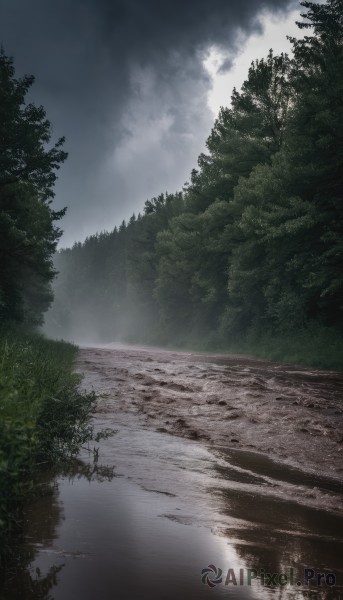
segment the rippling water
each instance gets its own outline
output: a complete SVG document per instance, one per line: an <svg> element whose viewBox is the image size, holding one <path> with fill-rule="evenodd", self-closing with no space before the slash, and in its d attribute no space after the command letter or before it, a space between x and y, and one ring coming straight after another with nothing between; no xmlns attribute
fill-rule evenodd
<svg viewBox="0 0 343 600"><path fill-rule="evenodd" d="M134 599L165 600L207 598L281 598L286 600L308 598L343 599L343 517L341 512L342 486L337 470L328 476L316 474L316 466L306 470L244 447L238 448L229 440L225 446L220 438L206 439L201 437L203 415L195 401L206 403L200 377L185 376L197 367L200 375L222 377L223 365L208 364L205 360L172 353L163 356L142 351L87 351L83 355L82 370L88 369L85 385L93 385L103 396L96 419L96 428L113 427L117 433L100 443L99 463L94 464L86 451L67 472L54 476L50 494L42 495L27 507L24 540L18 551L20 558L16 570L8 573L1 598L5 600L33 599L50 600L124 600ZM336 573L337 586L328 586L323 578L321 588L312 583L308 589L304 585L304 570L307 566L317 573ZM156 411L161 410L163 398L175 398L174 403L166 403L154 426L147 410L139 410L144 395L151 395ZM269 587L261 584L262 572L288 575L287 584ZM295 378L293 386L309 380L315 376L302 371ZM172 424L182 417L190 426L177 429ZM258 576L247 585L248 569L257 571ZM199 432L199 436L180 437L190 428ZM158 431L165 420L169 420L170 432ZM255 377L253 364L239 367L248 368L249 378ZM264 383L262 371L273 368L259 363L260 377ZM241 406L243 392L240 388L236 395ZM86 368L91 352L99 352ZM160 390L159 381L164 381L163 393L153 397ZM293 378L287 374L287 394ZM206 388L207 398L214 392L210 385ZM208 584L212 580L219 581L212 589ZM329 403L335 402L332 387ZM207 568L202 583L201 570ZM234 373L225 371L232 380ZM222 430L230 426L224 421ZM333 376L328 375L331 387ZM229 581L225 584L229 569Z"/></svg>

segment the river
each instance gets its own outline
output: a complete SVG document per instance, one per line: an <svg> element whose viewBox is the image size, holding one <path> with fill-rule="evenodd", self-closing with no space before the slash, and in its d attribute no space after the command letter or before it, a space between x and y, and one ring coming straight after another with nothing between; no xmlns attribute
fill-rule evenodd
<svg viewBox="0 0 343 600"><path fill-rule="evenodd" d="M240 356L211 355L112 345L81 349L78 368L84 375L83 387L95 390L99 398L94 423L96 430L111 428L114 434L97 444L98 452L95 456L83 449L77 461L62 473L48 474L40 484L42 492L26 509L23 541L18 551L20 558L17 569L9 573L1 596L1 600L164 600L209 598L284 599L320 598L331 600L343 599L343 566L342 403L343 375L276 364Z"/></svg>

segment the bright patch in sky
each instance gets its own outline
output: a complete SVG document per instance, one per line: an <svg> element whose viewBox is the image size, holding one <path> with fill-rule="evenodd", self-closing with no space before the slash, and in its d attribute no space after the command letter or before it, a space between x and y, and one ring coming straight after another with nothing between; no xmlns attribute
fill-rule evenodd
<svg viewBox="0 0 343 600"><path fill-rule="evenodd" d="M243 46L242 52L233 59L233 65L230 70L224 73L220 71L221 66L227 57L215 48L212 48L204 63L205 68L212 78L212 87L208 95L208 105L216 117L221 106L228 106L230 103L231 92L235 86L239 90L247 76L250 65L253 60L263 58L267 56L271 47L276 55L285 52L291 55L291 45L286 36L303 38L303 33L299 29L295 22L301 20L298 11L294 11L288 15L286 19L281 19L279 14L277 18L268 14L263 20L263 34L250 36Z"/></svg>

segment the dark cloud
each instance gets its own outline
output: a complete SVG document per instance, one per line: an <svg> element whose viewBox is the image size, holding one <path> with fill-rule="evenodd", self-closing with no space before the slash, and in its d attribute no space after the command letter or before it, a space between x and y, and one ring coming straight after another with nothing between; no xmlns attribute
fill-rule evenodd
<svg viewBox="0 0 343 600"><path fill-rule="evenodd" d="M37 79L32 93L35 101L45 106L57 136L66 135L70 157L61 172L57 188L56 205L68 205L69 209L64 225L66 243L102 228L110 229L123 218L142 207L146 197L167 189L172 191L183 184L196 160L212 125L212 117L206 104L209 79L201 63L209 48L215 46L226 52L221 69L227 69L243 37L260 29L262 12L285 12L295 5L293 0L176 0L172 2L156 0L18 0L0 0L0 37L7 53L14 55L18 73L33 73Z"/></svg>
<svg viewBox="0 0 343 600"><path fill-rule="evenodd" d="M218 67L217 73L225 73L229 71L232 68L233 64L233 59L229 57L226 57L223 61L219 68Z"/></svg>

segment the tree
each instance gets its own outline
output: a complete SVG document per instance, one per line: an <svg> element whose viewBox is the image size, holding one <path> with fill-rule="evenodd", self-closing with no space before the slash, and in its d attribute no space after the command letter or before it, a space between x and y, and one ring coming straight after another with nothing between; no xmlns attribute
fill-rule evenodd
<svg viewBox="0 0 343 600"><path fill-rule="evenodd" d="M291 90L288 79L292 63L286 54L275 56L271 50L266 59L254 61L240 92L234 89L230 108L222 108L207 141L208 154L201 154L198 161L199 171L193 170L190 184L185 190L185 213L171 223L169 231L160 236L160 243L157 247L161 255L161 262L157 281L156 294L160 300L161 310L170 323L183 319L182 330L186 330L185 321L192 332L196 330L204 335L217 329L219 321L228 301L228 271L232 251L242 237L242 232L235 227L235 221L239 220L241 207L233 202L234 191L240 179L248 177L256 166L262 163L270 164L272 155L279 150L282 145L291 103ZM180 282L176 291L177 276Z"/></svg>
<svg viewBox="0 0 343 600"><path fill-rule="evenodd" d="M0 247L0 270L2 274L0 282L0 318L29 322L35 324L41 323L43 313L51 303L52 295L50 284L55 274L52 261L52 256L62 232L54 223L62 218L66 209L55 211L51 207L57 171L68 155L61 149L65 138L60 138L54 146L47 148L51 138L51 125L46 116L44 108L25 101L27 93L35 79L30 75L16 80L13 62L1 48L0 53Z"/></svg>
<svg viewBox="0 0 343 600"><path fill-rule="evenodd" d="M122 224L117 235L109 234L113 244L110 250L105 239L86 243L65 256L70 281L66 287L69 298L79 286L75 312L85 307L89 316L97 312L105 322L119 322L111 331L128 332L134 337L151 341L225 341L237 338L262 340L307 334L312 341L319 331L326 332L322 339L335 339L337 328L339 337L343 322L343 129L343 85L342 0L328 0L324 3L302 2L307 11L301 29L311 29L311 34L293 42L295 59L290 60L286 55L274 56L271 50L266 59L254 61L240 92L233 90L231 108L222 108L207 142L207 153L199 157L197 170L193 170L190 183L181 194L163 194L146 202L143 216ZM102 298L112 298L112 307L107 310ZM75 271L83 272L80 283L76 282Z"/></svg>
<svg viewBox="0 0 343 600"><path fill-rule="evenodd" d="M209 153L200 155L198 161L199 170L192 170L191 183L187 188L186 205L188 210L197 213L204 211L214 201L218 200L230 201L240 177L247 177L256 165L270 161L271 156L280 149L282 142L290 108L292 92L288 80L291 67L291 61L286 53L275 57L271 49L267 58L252 62L246 79L243 84L240 92L234 89L231 98L231 107L221 108L206 145Z"/></svg>
<svg viewBox="0 0 343 600"><path fill-rule="evenodd" d="M241 242L234 250L229 273L229 289L230 303L226 316L227 329L247 330L251 325L294 331L315 322L338 326L343 325L343 175L343 45L343 22L342 1L328 0L326 4L302 3L309 11L302 16L310 22L299 23L300 28L313 28L313 35L298 39L293 38L294 56L290 80L294 92L292 106L281 150L273 156L272 163L256 166L248 179L242 179L236 188L234 202L237 206L235 227L241 236Z"/></svg>
<svg viewBox="0 0 343 600"><path fill-rule="evenodd" d="M322 315L326 322L343 322L343 153L343 0L328 0L324 5L305 1L300 4L308 10L303 16L306 20L298 24L301 29L310 30L312 35L305 35L303 39L292 39L295 59L292 75L292 85L295 90L295 109L290 123L289 132L286 142L293 169L293 190L312 205L316 212L316 223L312 231L312 246L307 265L308 276L306 284L311 291L313 299L311 310L313 315Z"/></svg>

